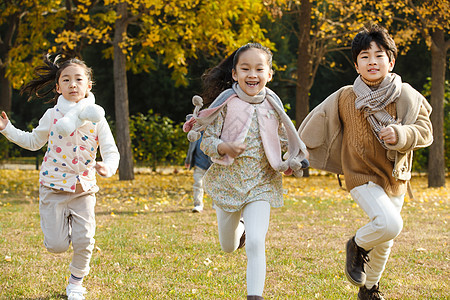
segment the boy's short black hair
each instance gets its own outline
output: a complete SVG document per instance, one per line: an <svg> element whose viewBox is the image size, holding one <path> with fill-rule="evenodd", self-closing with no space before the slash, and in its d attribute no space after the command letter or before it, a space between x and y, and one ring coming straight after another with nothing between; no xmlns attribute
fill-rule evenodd
<svg viewBox="0 0 450 300"><path fill-rule="evenodd" d="M354 63L357 63L357 57L361 51L370 49L370 43L373 41L379 46L386 51L390 61L396 59L398 51L394 41L385 28L376 24L371 25L363 28L354 38L351 45L352 56Z"/></svg>

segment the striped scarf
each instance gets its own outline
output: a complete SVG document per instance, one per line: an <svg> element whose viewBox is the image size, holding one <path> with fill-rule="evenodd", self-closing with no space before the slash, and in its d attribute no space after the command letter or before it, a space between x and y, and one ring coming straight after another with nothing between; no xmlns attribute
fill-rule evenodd
<svg viewBox="0 0 450 300"><path fill-rule="evenodd" d="M386 149L388 149L383 140L380 139L378 134L381 129L389 125L398 123L385 109L386 106L397 100L401 93L402 85L402 81L400 76L390 72L382 81L380 85L376 90L372 90L361 78L361 76L357 77L353 85L353 89L357 97L355 103L356 109L363 111L371 127L374 134L382 146Z"/></svg>

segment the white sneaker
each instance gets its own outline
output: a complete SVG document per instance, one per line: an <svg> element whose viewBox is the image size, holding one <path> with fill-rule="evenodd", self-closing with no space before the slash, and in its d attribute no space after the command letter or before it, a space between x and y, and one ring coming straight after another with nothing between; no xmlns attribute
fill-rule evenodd
<svg viewBox="0 0 450 300"><path fill-rule="evenodd" d="M66 286L67 299L70 300L84 300L85 298L83 295L87 293L86 289L83 286L70 283L69 283L67 287Z"/></svg>
<svg viewBox="0 0 450 300"><path fill-rule="evenodd" d="M199 213L203 211L203 206L201 205L196 205L198 206L194 206L194 208L192 210L193 213Z"/></svg>

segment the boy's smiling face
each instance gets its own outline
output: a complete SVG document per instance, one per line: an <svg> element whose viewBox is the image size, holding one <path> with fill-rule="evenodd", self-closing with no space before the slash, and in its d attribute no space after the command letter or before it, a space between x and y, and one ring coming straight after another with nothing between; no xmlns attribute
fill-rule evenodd
<svg viewBox="0 0 450 300"><path fill-rule="evenodd" d="M357 61L355 64L356 71L365 79L372 82L375 82L383 78L391 71L392 71L395 64L395 59L390 61L388 56L385 50L376 43L373 40L370 44L370 48L366 50L362 50L357 57Z"/></svg>

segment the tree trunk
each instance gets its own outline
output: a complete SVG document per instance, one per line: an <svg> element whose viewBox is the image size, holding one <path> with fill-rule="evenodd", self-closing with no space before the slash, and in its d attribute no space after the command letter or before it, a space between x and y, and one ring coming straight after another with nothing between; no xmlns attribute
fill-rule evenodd
<svg viewBox="0 0 450 300"><path fill-rule="evenodd" d="M310 0L302 0L301 3L299 17L299 29L300 37L298 42L297 75L296 96L295 115L296 127L298 128L309 112L309 95L312 84L312 56L310 52L310 40L311 18L312 5ZM303 177L309 177L309 169L303 171Z"/></svg>
<svg viewBox="0 0 450 300"><path fill-rule="evenodd" d="M310 41L311 15L312 5L310 0L302 0L301 3L299 18L299 30L300 36L298 44L297 74L296 97L295 118L297 127L299 127L302 122L309 112L309 94L311 86L312 74L312 57L310 51Z"/></svg>
<svg viewBox="0 0 450 300"><path fill-rule="evenodd" d="M429 150L428 177L428 187L441 187L445 186L445 151L444 144L444 102L445 82L446 60L446 50L444 30L436 29L431 36L432 40L431 53L432 58L431 103L433 110L431 116L431 120L433 128L434 141Z"/></svg>
<svg viewBox="0 0 450 300"><path fill-rule="evenodd" d="M131 141L129 127L129 106L126 71L126 57L122 50L120 44L123 40L123 36L127 31L127 3L119 3L117 6L117 13L120 17L116 20L115 25L114 39L113 43L114 47L114 55L113 66L114 80L115 102L116 128L117 145L121 156L119 167L119 180L133 180L134 176L133 167L134 169L131 145Z"/></svg>
<svg viewBox="0 0 450 300"><path fill-rule="evenodd" d="M13 37L17 34L17 30L20 19L20 12L17 12L8 17L6 29L4 33L3 37L4 38L0 37L0 98L0 111L2 110L8 113L11 112L12 106L12 89L10 80L6 76L6 69L10 62L10 56L9 52L11 49L13 41Z"/></svg>
<svg viewBox="0 0 450 300"><path fill-rule="evenodd" d="M8 113L11 112L12 106L12 90L11 85L9 79L6 78L6 71L5 67L0 67L0 111L4 111Z"/></svg>

